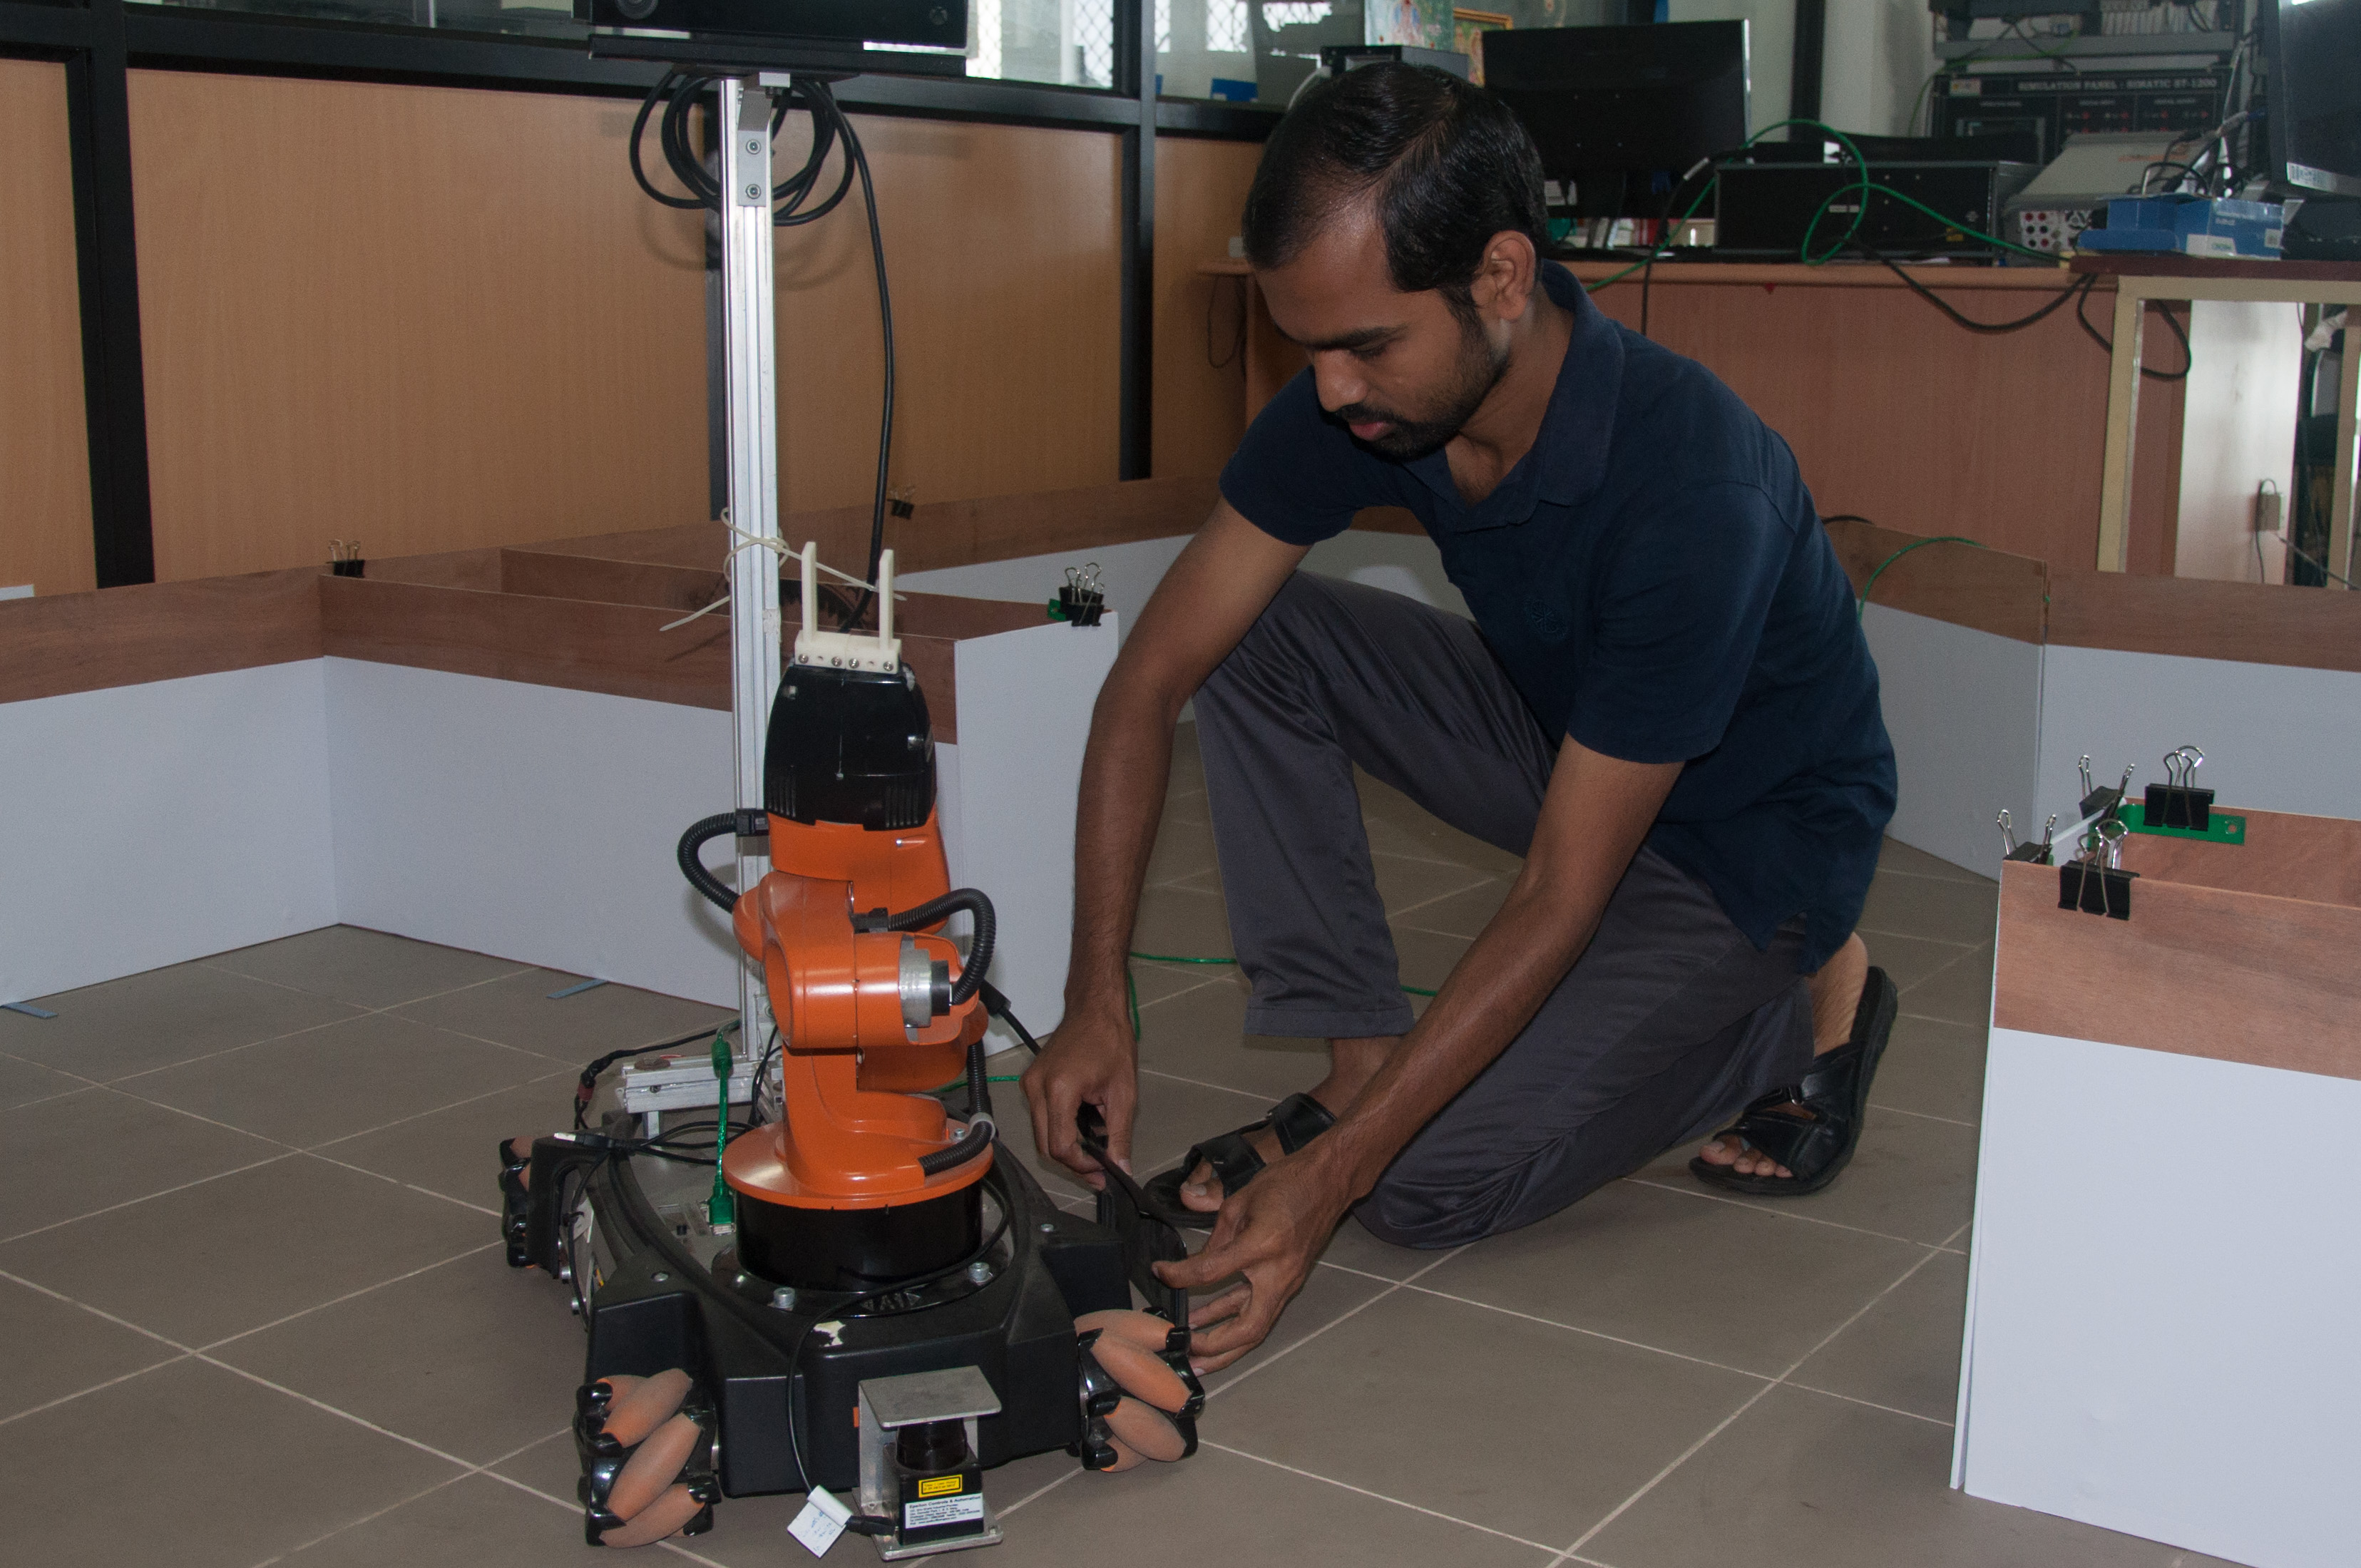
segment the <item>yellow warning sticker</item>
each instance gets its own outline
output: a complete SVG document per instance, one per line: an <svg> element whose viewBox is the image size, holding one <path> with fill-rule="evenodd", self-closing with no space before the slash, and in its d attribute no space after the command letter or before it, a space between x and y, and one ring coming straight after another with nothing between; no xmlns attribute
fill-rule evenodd
<svg viewBox="0 0 2361 1568"><path fill-rule="evenodd" d="M917 1494L921 1498L958 1494L963 1489L964 1476L961 1475L950 1475L920 1480L917 1488Z"/></svg>

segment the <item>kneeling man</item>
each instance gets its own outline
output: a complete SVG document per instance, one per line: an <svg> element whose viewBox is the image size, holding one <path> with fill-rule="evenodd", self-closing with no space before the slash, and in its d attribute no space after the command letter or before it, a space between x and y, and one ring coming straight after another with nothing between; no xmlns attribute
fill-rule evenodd
<svg viewBox="0 0 2361 1568"><path fill-rule="evenodd" d="M1164 795L1176 717L1192 695L1231 927L1251 992L1249 1031L1329 1040L1329 1075L1253 1126L1210 1138L1148 1190L1164 1209L1214 1227L1205 1250L1165 1277L1195 1288L1239 1274L1244 1285L1200 1307L1199 1365L1217 1369L1263 1339L1348 1210L1380 1239L1444 1248L1540 1220L1678 1144L1725 1129L1691 1163L1700 1180L1759 1194L1811 1192L1850 1157L1896 1001L1853 932L1894 799L1894 762L1850 588L1786 445L1706 369L1607 320L1566 271L1548 262L1538 155L1499 102L1442 71L1380 64L1316 86L1273 133L1244 214L1246 251L1276 323L1311 363L1257 417L1221 478L1221 500L1143 611L1096 705L1082 779L1068 1011L1025 1079L1039 1148L1100 1180L1075 1132L1081 1104L1100 1108L1114 1160L1126 1161L1136 1100L1136 1044L1125 1013L1126 948ZM1525 863L1499 910L1415 1023L1403 999L1354 784L1355 765ZM1296 569L1310 547L1379 505L1416 513L1475 620Z"/></svg>

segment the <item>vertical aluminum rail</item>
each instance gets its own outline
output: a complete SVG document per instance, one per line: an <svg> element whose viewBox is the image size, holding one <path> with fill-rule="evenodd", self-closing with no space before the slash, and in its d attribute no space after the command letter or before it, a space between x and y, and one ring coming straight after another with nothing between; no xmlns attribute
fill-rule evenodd
<svg viewBox="0 0 2361 1568"><path fill-rule="evenodd" d="M767 74L719 82L721 218L720 272L725 302L730 519L736 531L730 568L736 803L742 809L763 805L763 756L767 719L781 677L783 642L778 579L785 545L778 541L773 210L770 132L774 88L785 88L785 77ZM740 1057L760 1058L772 1021L760 970L741 959ZM738 840L738 887L751 890L770 869L767 855L750 853L743 839Z"/></svg>

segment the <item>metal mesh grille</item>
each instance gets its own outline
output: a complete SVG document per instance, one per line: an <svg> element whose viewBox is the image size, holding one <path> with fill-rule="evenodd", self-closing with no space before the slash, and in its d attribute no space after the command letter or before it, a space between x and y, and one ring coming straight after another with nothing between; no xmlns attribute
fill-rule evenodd
<svg viewBox="0 0 2361 1568"><path fill-rule="evenodd" d="M1072 0L1071 42L1078 60L1078 83L1103 88L1114 85L1113 65L1115 48L1114 0ZM1159 16L1159 25L1164 25L1167 19Z"/></svg>

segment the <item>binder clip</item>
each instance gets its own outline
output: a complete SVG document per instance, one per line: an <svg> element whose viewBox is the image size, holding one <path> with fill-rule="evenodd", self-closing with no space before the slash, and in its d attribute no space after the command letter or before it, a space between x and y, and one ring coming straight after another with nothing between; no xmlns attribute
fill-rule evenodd
<svg viewBox="0 0 2361 1568"><path fill-rule="evenodd" d="M2163 757L2168 783L2147 786L2143 819L2147 826L2205 832L2209 828L2214 792L2193 787L2194 772L2204 761L2202 751L2192 745L2182 745Z"/></svg>
<svg viewBox="0 0 2361 1568"><path fill-rule="evenodd" d="M1080 567L1067 567L1065 583L1047 607L1049 617L1080 627L1098 625L1104 608L1104 589L1098 563L1091 562Z"/></svg>
<svg viewBox="0 0 2361 1568"><path fill-rule="evenodd" d="M361 577L365 576L365 558L361 555L360 541L332 540L329 565L331 575L346 577Z"/></svg>
<svg viewBox="0 0 2361 1568"><path fill-rule="evenodd" d="M2059 907L2128 921L2131 905L2131 882L2138 873L2120 868L2121 843L2129 831L2118 818L2109 817L2102 819L2083 839L2081 852L2076 859L2059 866Z"/></svg>
<svg viewBox="0 0 2361 1568"><path fill-rule="evenodd" d="M2095 785L2091 769L2092 758L2086 753L2079 759L2078 765L2081 792L2078 808L2079 819L2086 821L2115 813L2127 795L2128 787L2135 770L2131 765L2125 768L2119 784L2112 788Z"/></svg>
<svg viewBox="0 0 2361 1568"><path fill-rule="evenodd" d="M2041 839L2037 841L2029 839L2020 844L2015 838L2011 813L2004 808L1998 813L1996 820L2001 834L2005 861L2046 865L2053 863L2053 836L2058 818L2055 814L2049 815Z"/></svg>

